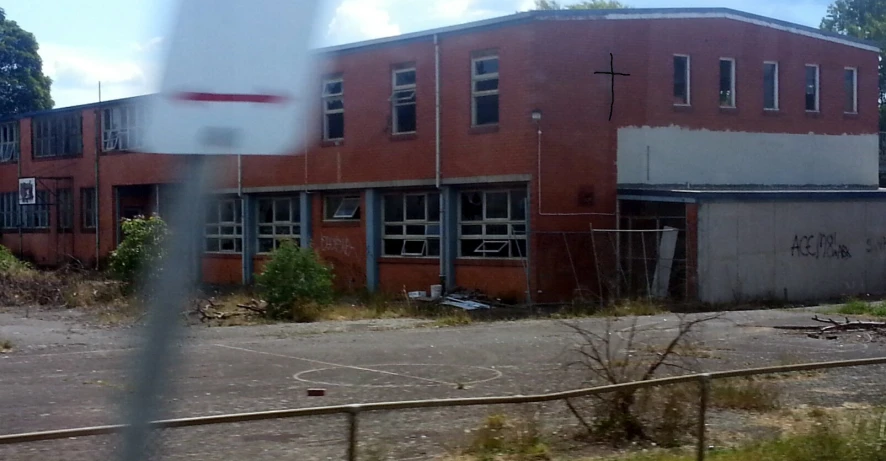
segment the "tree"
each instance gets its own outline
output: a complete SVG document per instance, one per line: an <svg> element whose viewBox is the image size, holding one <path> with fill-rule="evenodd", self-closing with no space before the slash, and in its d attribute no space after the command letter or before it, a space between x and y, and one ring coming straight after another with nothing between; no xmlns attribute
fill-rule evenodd
<svg viewBox="0 0 886 461"><path fill-rule="evenodd" d="M882 50L886 51L886 3L881 0L837 0L828 7L826 16L821 20L820 29L870 41L877 44ZM886 103L886 57L886 53L880 55L879 73L880 101L881 107ZM881 115L881 126L885 125ZM881 109L881 114L885 113Z"/></svg>
<svg viewBox="0 0 886 461"><path fill-rule="evenodd" d="M52 80L42 72L42 61L38 53L38 44L34 35L20 28L16 22L6 18L4 9L0 8L0 115L14 114L37 110L51 109L54 105L50 92Z"/></svg>
<svg viewBox="0 0 886 461"><path fill-rule="evenodd" d="M535 5L535 10L580 10L603 9L616 9L629 8L631 7L616 0L588 0L566 5L562 5L559 1L553 0L536 0Z"/></svg>

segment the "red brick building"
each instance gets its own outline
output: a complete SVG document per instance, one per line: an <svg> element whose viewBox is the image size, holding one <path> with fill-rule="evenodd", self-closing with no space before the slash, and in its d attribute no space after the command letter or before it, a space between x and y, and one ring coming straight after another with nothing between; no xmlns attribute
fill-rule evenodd
<svg viewBox="0 0 886 461"><path fill-rule="evenodd" d="M427 290L430 284L475 288L506 299L565 300L580 290L606 290L598 277L589 230L622 226L621 213L660 213L661 200L648 200L650 190L672 190L676 185L830 187L877 188L877 149L867 152L868 138L877 134L877 48L866 43L801 26L726 9L633 9L629 10L530 12L457 26L318 50L322 63L312 123L302 127L312 146L289 157L231 156L212 159L219 171L213 206L206 223L202 278L208 283L247 283L279 237L292 237L311 245L333 264L342 289ZM140 140L139 97L0 119L0 243L40 264L58 264L70 256L87 263L106 257L120 239L118 219L162 210L186 157L137 153ZM697 210L691 202L669 201L683 221L679 242L684 296L695 292ZM718 152L698 143L718 143L711 133L731 133L723 152L761 144L735 167ZM37 205L18 206L18 178L37 178ZM798 170L788 175L770 170L793 164ZM807 148L829 150L800 155L798 145ZM833 144L817 142L812 135L834 138ZM761 160L761 152L777 154L779 160ZM624 76L609 77L610 63Z"/></svg>

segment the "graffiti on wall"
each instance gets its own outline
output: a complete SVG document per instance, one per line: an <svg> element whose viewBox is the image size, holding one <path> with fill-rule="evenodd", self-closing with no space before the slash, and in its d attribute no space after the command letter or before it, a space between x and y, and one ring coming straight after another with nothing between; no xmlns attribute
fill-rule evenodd
<svg viewBox="0 0 886 461"><path fill-rule="evenodd" d="M851 253L847 246L839 243L837 237L837 232L832 233L823 233L803 235L799 234L795 234L791 248L791 256L819 259L848 259L852 257Z"/></svg>
<svg viewBox="0 0 886 461"><path fill-rule="evenodd" d="M882 254L886 253L886 236L881 236L874 238L866 238L866 250L868 254Z"/></svg>
<svg viewBox="0 0 886 461"><path fill-rule="evenodd" d="M319 250L324 253L332 253L347 256L355 256L357 253L356 249L352 244L349 238L345 237L337 237L321 236L320 241Z"/></svg>

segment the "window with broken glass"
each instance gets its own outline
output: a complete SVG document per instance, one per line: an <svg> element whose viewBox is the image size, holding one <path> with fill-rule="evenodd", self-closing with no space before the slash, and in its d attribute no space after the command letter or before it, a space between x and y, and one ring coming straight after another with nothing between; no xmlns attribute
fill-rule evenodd
<svg viewBox="0 0 886 461"><path fill-rule="evenodd" d="M359 195L333 195L324 197L324 220L331 221L337 221L358 220L361 218L360 211L360 206L361 200Z"/></svg>
<svg viewBox="0 0 886 461"><path fill-rule="evenodd" d="M440 253L440 222L439 193L402 193L385 195L383 199L383 255L391 257L438 257Z"/></svg>
<svg viewBox="0 0 886 461"><path fill-rule="evenodd" d="M283 240L292 240L296 245L300 245L300 204L298 197L275 197L258 199L258 253L268 253L279 247Z"/></svg>
<svg viewBox="0 0 886 461"><path fill-rule="evenodd" d="M228 198L211 200L206 208L205 229L205 251L209 253L242 253L242 217L241 200Z"/></svg>
<svg viewBox="0 0 886 461"><path fill-rule="evenodd" d="M344 115L343 92L343 78L324 79L323 86L323 98L324 110L323 127L324 131L323 136L323 140L339 140L344 138Z"/></svg>
<svg viewBox="0 0 886 461"><path fill-rule="evenodd" d="M416 72L415 67L393 70L392 117L393 132L396 134L411 133L416 132Z"/></svg>
<svg viewBox="0 0 886 461"><path fill-rule="evenodd" d="M144 110L141 105L125 104L119 106L107 108L102 111L102 148L104 152L133 150L142 147L144 139L143 133L144 127Z"/></svg>
<svg viewBox="0 0 886 461"><path fill-rule="evenodd" d="M19 124L16 120L15 122L4 123L0 124L0 163L9 162L14 162L18 160L20 149Z"/></svg>
<svg viewBox="0 0 886 461"><path fill-rule="evenodd" d="M472 126L494 125L499 123L499 61L498 56L485 56L472 59Z"/></svg>
<svg viewBox="0 0 886 461"><path fill-rule="evenodd" d="M527 196L525 188L515 190L471 191L462 192L460 197L459 244L459 256L469 258L524 258L526 254L526 239L527 221L526 206Z"/></svg>
<svg viewBox="0 0 886 461"><path fill-rule="evenodd" d="M34 158L45 158L71 156L82 154L82 116L78 112L58 115L48 115L33 119L32 137L33 141L32 149Z"/></svg>

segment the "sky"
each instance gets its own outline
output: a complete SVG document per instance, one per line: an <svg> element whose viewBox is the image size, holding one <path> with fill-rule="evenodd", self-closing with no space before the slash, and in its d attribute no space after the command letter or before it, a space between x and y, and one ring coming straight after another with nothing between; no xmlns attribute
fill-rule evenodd
<svg viewBox="0 0 886 461"><path fill-rule="evenodd" d="M39 43L45 73L53 79L52 94L57 108L99 101L98 81L101 81L101 100L109 100L152 92L161 63L163 40L177 0L3 0L7 17L35 35ZM323 24L315 39L315 46L328 46L413 32L511 14L531 9L534 0L324 0ZM717 3L701 0L622 0L633 7L727 7L817 28L831 0L724 0ZM574 3L570 0L560 0L562 4Z"/></svg>

